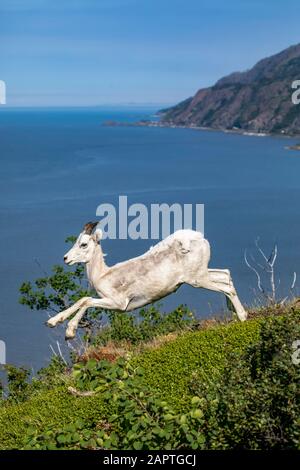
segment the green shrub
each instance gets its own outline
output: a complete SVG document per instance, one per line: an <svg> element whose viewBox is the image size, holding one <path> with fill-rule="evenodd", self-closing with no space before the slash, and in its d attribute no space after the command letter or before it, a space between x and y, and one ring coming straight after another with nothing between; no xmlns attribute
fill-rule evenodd
<svg viewBox="0 0 300 470"><path fill-rule="evenodd" d="M8 402L19 403L27 400L40 391L48 390L62 385L66 383L67 377L66 372L67 370L65 362L58 356L53 356L50 362L46 367L39 370L36 377L30 377L30 370L23 367L18 367L8 364L3 366L3 370L6 372L7 380L7 386L5 387L1 384L2 392L2 401L0 398L0 403L8 405Z"/></svg>
<svg viewBox="0 0 300 470"><path fill-rule="evenodd" d="M97 394L89 397L74 397L66 390L66 386L45 390L40 389L26 400L17 404L6 402L0 407L0 449L25 448L44 449L48 448L167 449L183 448L214 449L246 449L299 448L299 404L300 367L291 363L291 343L296 339L300 339L300 313L294 312L289 315L250 320L244 323L232 323L192 332L186 332L157 349L153 349L119 360L115 363L91 360L73 366L73 380L78 391L91 390Z"/></svg>
<svg viewBox="0 0 300 470"><path fill-rule="evenodd" d="M259 340L254 344L250 345L245 353L241 355L235 354L230 356L227 362L226 373L213 383L205 384L200 376L194 381L199 385L192 387L192 392L200 394L206 398L206 407L205 416L207 428L205 433L208 447L215 449L258 449L262 450L277 449L300 449L300 364L293 363L292 356L294 350L292 346L293 342L300 339L300 313L294 312L286 317L274 317L263 322Z"/></svg>
<svg viewBox="0 0 300 470"><path fill-rule="evenodd" d="M224 354L229 353L232 348L243 349L251 342L255 341L259 333L259 320L254 320L242 324L236 323L194 332L184 333L173 341L156 350L151 350L131 358L132 367L143 367L145 384L151 392L156 391L162 401L167 401L168 406L175 412L183 413L190 408L190 401L193 396L189 389L189 382L197 370L204 378L208 379L210 375L224 368ZM16 404L4 403L0 408L0 448L19 448L24 445L24 435L29 426L34 426L39 434L47 427L53 425L55 429L75 422L79 417L94 423L112 414L111 408L115 403L105 404L99 396L78 398L71 396L66 389L66 385L58 387L55 383L55 374L50 374L50 382L44 381L46 389L36 389L35 393L24 403Z"/></svg>
<svg viewBox="0 0 300 470"><path fill-rule="evenodd" d="M142 367L145 372L145 380L152 389L157 390L166 401L176 408L181 409L189 405L190 396L189 391L189 383L196 371L203 382L211 382L222 373L227 364L226 358L232 351L244 351L248 345L256 341L259 336L261 319L256 319L243 323L237 322L206 329L195 332L188 332L160 348L147 351L133 358L133 363Z"/></svg>
<svg viewBox="0 0 300 470"><path fill-rule="evenodd" d="M48 427L41 433L32 427L27 433L25 448L30 449L119 449L125 450L158 449L191 448L196 449L203 448L205 444L205 437L202 431L203 425L203 413L200 407L201 399L193 396L190 412L183 414L177 414L161 399L157 393L150 391L144 379L144 371L140 368L134 368L129 360L119 359L115 365L104 361L89 360L87 364L78 364L73 373L77 379L77 384L80 388L88 386L100 394L102 401L109 406L111 402L115 402L115 410L111 415L95 424L86 419L76 421L58 429L52 426Z"/></svg>
<svg viewBox="0 0 300 470"><path fill-rule="evenodd" d="M109 325L106 327L92 339L92 344L97 345L101 345L106 344L110 341L127 341L134 345L144 342L152 340L154 337L176 331L182 331L193 328L196 323L194 316L186 306L181 305L174 310L168 313L162 313L154 306L140 309L138 314L110 311L106 313L109 319Z"/></svg>
<svg viewBox="0 0 300 470"><path fill-rule="evenodd" d="M16 404L5 404L0 407L0 450L7 449L19 449L23 447L26 434L30 428L34 427L37 433L42 434L45 429L49 426L59 427L73 422L77 419L83 419L93 425L109 412L99 396L91 397L75 397L70 394L65 386L51 390L42 391L24 403Z"/></svg>
<svg viewBox="0 0 300 470"><path fill-rule="evenodd" d="M30 393L30 385L28 380L30 373L28 370L22 367L19 368L8 364L3 366L3 368L6 372L8 385L7 390L9 395L9 399L16 402L19 401L25 401L29 397ZM4 392L4 387L2 387L2 388Z"/></svg>

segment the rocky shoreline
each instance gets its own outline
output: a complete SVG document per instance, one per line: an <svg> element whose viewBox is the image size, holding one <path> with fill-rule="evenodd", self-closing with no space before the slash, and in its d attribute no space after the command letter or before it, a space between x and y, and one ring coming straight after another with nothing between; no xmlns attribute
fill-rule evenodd
<svg viewBox="0 0 300 470"><path fill-rule="evenodd" d="M289 135L281 133L280 134L274 133L249 131L237 128L230 129L222 128L215 128L202 126L198 126L193 124L185 125L181 125L173 123L174 122L159 121L141 120L143 121L131 122L105 121L102 125L106 127L151 127L185 129L189 129L202 131L217 132L222 132L226 133L242 135L246 136L263 137L274 137L291 138L295 138L295 135ZM296 150L300 150L300 144L296 144L291 146L286 146L287 149Z"/></svg>

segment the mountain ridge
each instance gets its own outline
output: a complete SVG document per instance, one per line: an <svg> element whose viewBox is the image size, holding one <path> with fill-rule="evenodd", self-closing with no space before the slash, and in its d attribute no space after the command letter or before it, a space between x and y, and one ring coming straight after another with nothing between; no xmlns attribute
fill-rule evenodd
<svg viewBox="0 0 300 470"><path fill-rule="evenodd" d="M251 69L241 72L234 72L218 80L213 86L200 89L192 96L174 106L160 111L161 124L191 127L204 127L219 130L237 130L258 133L264 133L294 135L300 135L300 106L293 104L292 99L292 84L295 80L300 79L300 44L297 44L269 57L260 60Z"/></svg>

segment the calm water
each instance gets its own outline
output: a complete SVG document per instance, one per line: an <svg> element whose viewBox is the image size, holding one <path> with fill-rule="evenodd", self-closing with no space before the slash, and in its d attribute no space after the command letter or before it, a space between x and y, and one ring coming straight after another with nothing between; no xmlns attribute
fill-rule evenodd
<svg viewBox="0 0 300 470"><path fill-rule="evenodd" d="M285 150L284 146L294 142L288 139L251 137L181 129L140 128L130 127L102 127L101 122L110 119L121 121L136 120L153 114L153 110L145 109L106 110L94 108L65 110L0 110L1 167L0 180L0 235L1 257L0 274L1 286L0 321L0 338L6 341L8 361L37 368L45 364L51 355L49 344L54 345L60 334L43 326L48 314L44 312L33 312L18 304L18 289L22 281L40 277L56 263L61 263L66 247L64 240L69 234L77 234L84 223L95 218L96 207L103 202L116 203L119 194L128 195L129 203L140 202L147 204L158 202L205 203L205 234L212 244L212 267L230 267L242 301L253 303L252 289L255 285L255 278L245 265L243 258L244 249L251 247L255 238L260 235L264 248L269 249L275 240L279 245L278 276L281 280L281 290L285 291L294 271L298 270L300 263L299 240L300 216L300 153ZM224 310L224 296L184 287L164 302L164 309L169 309L181 303L187 303L200 317ZM151 241L126 241L108 240L103 242L108 265L140 254L151 245Z"/></svg>

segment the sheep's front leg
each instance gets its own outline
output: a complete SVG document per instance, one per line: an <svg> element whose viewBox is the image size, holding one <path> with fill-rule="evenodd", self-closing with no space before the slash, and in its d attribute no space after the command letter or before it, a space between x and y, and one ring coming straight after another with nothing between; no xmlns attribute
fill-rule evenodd
<svg viewBox="0 0 300 470"><path fill-rule="evenodd" d="M72 306L65 310L52 317L46 322L47 326L51 327L55 327L58 323L60 323L64 321L70 316L82 307L87 300L92 299L91 297L84 297L79 300Z"/></svg>
<svg viewBox="0 0 300 470"><path fill-rule="evenodd" d="M72 319L68 323L68 324L65 336L66 339L72 339L75 337L78 326L80 321L84 315L87 309L92 307L113 310L121 310L121 311L125 310L128 304L128 300L122 301L115 301L108 298L100 299L87 298L84 304Z"/></svg>

